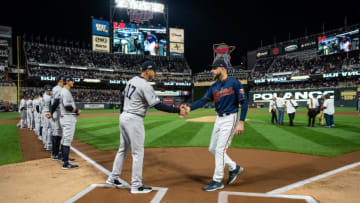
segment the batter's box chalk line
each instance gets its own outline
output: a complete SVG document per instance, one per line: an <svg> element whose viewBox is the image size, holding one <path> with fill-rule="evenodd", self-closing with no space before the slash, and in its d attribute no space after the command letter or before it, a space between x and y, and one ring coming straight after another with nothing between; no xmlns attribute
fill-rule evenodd
<svg viewBox="0 0 360 203"><path fill-rule="evenodd" d="M108 184L93 184L88 187L79 193L64 202L66 203L70 203L74 202L78 200L96 188L121 188L130 189L130 185L125 181L121 179L120 180L120 181L124 187L118 187ZM75 148L71 147L72 150L77 154L88 162L96 168L98 169L108 176L110 176L111 172L106 169L84 154ZM154 188L152 189L157 191L157 192L151 201L151 203L160 203L161 200L165 195L168 189L169 188L157 187L151 187Z"/></svg>
<svg viewBox="0 0 360 203"><path fill-rule="evenodd" d="M219 196L218 203L227 203L228 201L228 196L231 195L243 196L260 197L269 197L280 198L297 199L301 199L305 200L309 203L317 203L317 201L310 196L296 195L281 195L280 193L286 192L287 191L304 185L321 179L335 174L355 167L360 166L360 162L355 162L357 163L350 164L319 175L300 181L294 183L277 189L271 191L266 193L257 193L237 192L223 191L219 192Z"/></svg>
<svg viewBox="0 0 360 203"><path fill-rule="evenodd" d="M335 174L355 167L360 166L360 162L355 162L357 163L350 164L328 172L315 176L311 178L300 181L294 183L271 191L266 193L257 193L241 192L237 192L223 191L219 192L218 201L220 203L228 203L228 195L246 196L257 197L270 197L277 198L298 199L302 199L310 203L317 203L317 201L310 196L296 195L285 195L279 194L284 192L304 185L318 180ZM106 184L93 184L87 188L74 196L64 203L69 203L74 202L81 198L94 189L98 187L109 188L115 188L117 187L112 185ZM81 157L98 169L108 176L112 173L106 169L84 154L75 148L71 147L72 150ZM158 191L151 201L151 203L159 203L165 195L168 189L169 188L157 187L153 187L153 189ZM125 186L122 188L130 188L130 185L124 180L120 179L120 182Z"/></svg>
<svg viewBox="0 0 360 203"><path fill-rule="evenodd" d="M317 203L317 201L310 196L294 195L287 195L273 194L257 193L239 192L235 192L221 191L223 192L219 192L218 201L220 203L228 203L228 196L231 195L237 196L256 197L262 197L275 198L294 199L302 199L306 201L308 203Z"/></svg>

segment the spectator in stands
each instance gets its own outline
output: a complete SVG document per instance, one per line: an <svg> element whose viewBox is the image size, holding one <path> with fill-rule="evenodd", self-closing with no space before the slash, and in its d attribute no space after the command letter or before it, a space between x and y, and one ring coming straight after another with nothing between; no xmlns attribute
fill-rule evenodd
<svg viewBox="0 0 360 203"><path fill-rule="evenodd" d="M279 125L283 125L284 113L285 102L283 98L283 93L280 93L279 97L276 99L276 103L278 111L279 116L278 119L278 123Z"/></svg>
<svg viewBox="0 0 360 203"><path fill-rule="evenodd" d="M276 102L276 98L274 95L273 97L269 104L269 111L271 114L271 122L272 124L276 124L278 122L277 117L276 108L277 110Z"/></svg>

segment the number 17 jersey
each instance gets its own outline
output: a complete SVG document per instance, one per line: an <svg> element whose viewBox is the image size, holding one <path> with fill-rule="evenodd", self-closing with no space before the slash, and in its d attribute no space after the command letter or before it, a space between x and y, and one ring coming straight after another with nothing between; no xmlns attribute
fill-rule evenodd
<svg viewBox="0 0 360 203"><path fill-rule="evenodd" d="M127 84L124 90L124 112L130 113L144 117L146 114L148 108L151 107L155 106L156 104L160 103L160 99L159 98L155 93L154 89L153 88L143 77L139 76L135 76L127 82Z"/></svg>

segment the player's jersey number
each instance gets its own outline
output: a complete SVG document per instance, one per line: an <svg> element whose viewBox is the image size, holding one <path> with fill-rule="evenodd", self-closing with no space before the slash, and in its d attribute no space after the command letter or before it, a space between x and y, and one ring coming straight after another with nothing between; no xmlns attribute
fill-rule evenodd
<svg viewBox="0 0 360 203"><path fill-rule="evenodd" d="M129 100L131 100L131 96L132 96L136 89L137 88L129 83L126 90L125 95Z"/></svg>

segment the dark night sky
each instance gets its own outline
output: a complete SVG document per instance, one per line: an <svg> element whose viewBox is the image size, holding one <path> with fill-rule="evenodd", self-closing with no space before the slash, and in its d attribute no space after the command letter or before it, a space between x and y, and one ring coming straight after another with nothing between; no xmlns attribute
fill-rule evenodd
<svg viewBox="0 0 360 203"><path fill-rule="evenodd" d="M292 38L304 36L304 31L306 26L308 34L314 34L322 31L322 24L325 23L325 30L333 29L344 26L344 19L346 15L348 25L360 23L360 4L358 0L327 1L320 0L286 1L238 1L221 0L223 1L166 0L169 4L169 26L177 25L185 29L185 55L194 73L204 69L206 65L212 63L212 44L223 42L238 47L232 55L232 64L237 65L241 56L245 56L247 50L253 50L260 46L260 40L265 45L272 43L275 35L277 43L289 39L289 31ZM91 33L90 16L102 17L108 21L109 15L109 0L40 0L32 1L19 0L2 2L0 17L0 25L12 26L14 35L20 35L24 33L45 36L54 36L58 38L90 42Z"/></svg>

